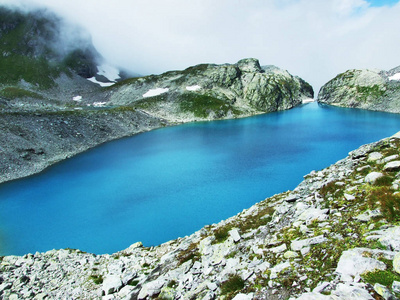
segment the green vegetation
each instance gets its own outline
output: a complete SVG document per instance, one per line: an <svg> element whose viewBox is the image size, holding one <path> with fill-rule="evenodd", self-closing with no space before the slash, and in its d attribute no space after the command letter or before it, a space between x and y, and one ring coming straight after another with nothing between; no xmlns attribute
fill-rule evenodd
<svg viewBox="0 0 400 300"><path fill-rule="evenodd" d="M212 243L212 244L221 243L225 241L229 236L229 232L232 228L232 227L228 225L229 226L225 226L217 228L214 232L215 239L214 240Z"/></svg>
<svg viewBox="0 0 400 300"><path fill-rule="evenodd" d="M0 92L0 96L8 99L25 98L31 98L42 99L44 98L40 95L34 92L15 87L9 87L2 89Z"/></svg>
<svg viewBox="0 0 400 300"><path fill-rule="evenodd" d="M220 287L221 289L221 294L223 295L227 295L228 298L233 296L235 292L242 290L245 286L245 283L243 279L238 275L230 275L228 279L226 281L222 282Z"/></svg>
<svg viewBox="0 0 400 300"><path fill-rule="evenodd" d="M385 91L381 89L379 85L374 85L372 86L356 86L357 93L362 95L360 95L359 96L359 100L366 99L369 97L378 98L384 95L385 93Z"/></svg>
<svg viewBox="0 0 400 300"><path fill-rule="evenodd" d="M390 270L377 270L373 272L369 272L361 275L364 280L369 283L373 285L376 283L378 283L390 288L392 287L393 281L400 281L400 275L399 275L394 272Z"/></svg>
<svg viewBox="0 0 400 300"><path fill-rule="evenodd" d="M210 113L214 112L217 117L219 118L227 115L230 110L234 115L240 114L240 111L234 108L234 107L223 100L216 98L211 96L194 93L185 93L180 96L178 100L180 109L185 112L193 113L195 117L204 118L208 118Z"/></svg>
<svg viewBox="0 0 400 300"><path fill-rule="evenodd" d="M188 248L180 252L177 257L178 263L178 265L181 265L186 262L190 260L196 261L200 260L200 255L198 245L198 243L192 243Z"/></svg>
<svg viewBox="0 0 400 300"><path fill-rule="evenodd" d="M90 275L89 278L91 280L96 284L101 284L103 283L103 279L104 280L102 275Z"/></svg>

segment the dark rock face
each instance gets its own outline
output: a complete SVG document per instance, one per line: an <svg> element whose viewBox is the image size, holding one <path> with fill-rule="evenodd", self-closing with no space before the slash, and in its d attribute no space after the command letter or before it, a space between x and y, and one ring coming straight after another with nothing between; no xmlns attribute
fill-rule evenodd
<svg viewBox="0 0 400 300"><path fill-rule="evenodd" d="M318 95L318 102L345 107L359 108L373 110L400 113L400 76L395 74L400 74L400 66L389 71L375 70L349 70L337 76L322 87Z"/></svg>

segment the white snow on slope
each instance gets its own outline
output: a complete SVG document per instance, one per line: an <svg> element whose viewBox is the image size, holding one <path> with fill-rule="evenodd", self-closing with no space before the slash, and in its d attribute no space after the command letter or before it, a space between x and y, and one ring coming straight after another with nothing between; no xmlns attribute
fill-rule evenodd
<svg viewBox="0 0 400 300"><path fill-rule="evenodd" d="M82 96L75 96L74 98L73 96L73 101L81 102L80 101L82 100Z"/></svg>
<svg viewBox="0 0 400 300"><path fill-rule="evenodd" d="M390 79L388 80L400 80L400 73L397 73L392 76L388 78Z"/></svg>
<svg viewBox="0 0 400 300"><path fill-rule="evenodd" d="M191 91L196 91L202 88L200 87L202 86L196 85L192 86L188 86L187 85L186 90Z"/></svg>
<svg viewBox="0 0 400 300"><path fill-rule="evenodd" d="M106 83L97 81L95 77L91 77L93 78L88 78L88 80L94 83L96 83L103 87L107 87L112 85L116 83L114 82L108 82Z"/></svg>
<svg viewBox="0 0 400 300"><path fill-rule="evenodd" d="M155 88L157 89L152 89L147 92L144 94L143 95L144 98L149 97L157 96L167 92L169 91L169 88Z"/></svg>
<svg viewBox="0 0 400 300"><path fill-rule="evenodd" d="M119 74L119 70L114 67L104 64L100 66L98 66L98 74L104 76L111 81L115 81L120 78Z"/></svg>

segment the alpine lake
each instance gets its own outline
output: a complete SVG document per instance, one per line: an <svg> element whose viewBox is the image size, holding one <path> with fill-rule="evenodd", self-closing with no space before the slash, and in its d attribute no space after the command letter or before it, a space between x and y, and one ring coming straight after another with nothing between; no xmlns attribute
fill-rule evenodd
<svg viewBox="0 0 400 300"><path fill-rule="evenodd" d="M97 254L112 253L122 250L139 241L146 246L158 245L169 240L188 235L205 226L230 217L272 195L294 189L310 171L322 169L347 156L348 152L360 146L392 135L400 130L400 115L394 114L325 106L314 102L290 110L240 119L192 123L159 129L107 143L59 163L34 176L0 184L0 255L19 255L63 248L72 248Z"/></svg>

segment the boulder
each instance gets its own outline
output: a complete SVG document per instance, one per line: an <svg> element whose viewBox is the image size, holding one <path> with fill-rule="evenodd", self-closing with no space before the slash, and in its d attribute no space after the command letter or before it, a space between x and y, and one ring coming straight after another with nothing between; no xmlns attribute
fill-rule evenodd
<svg viewBox="0 0 400 300"><path fill-rule="evenodd" d="M165 284L165 281L161 279L157 280L155 280L151 282L147 283L142 286L142 288L139 293L138 298L139 300L142 299L146 299L147 297L151 297L155 295L160 293L162 288Z"/></svg>
<svg viewBox="0 0 400 300"><path fill-rule="evenodd" d="M311 245L323 243L323 242L327 241L327 238L322 235L321 235L307 239L299 240L292 241L291 245L291 249L294 251L298 251L302 249Z"/></svg>
<svg viewBox="0 0 400 300"><path fill-rule="evenodd" d="M362 254L367 250L363 248L355 248L343 252L339 260L336 270L341 276L341 280L345 282L353 282L353 278L367 272L370 272L376 270L386 270L386 264L372 257L366 257Z"/></svg>
<svg viewBox="0 0 400 300"><path fill-rule="evenodd" d="M400 161L392 161L388 163L384 166L383 170L386 171L396 171L400 169Z"/></svg>
<svg viewBox="0 0 400 300"><path fill-rule="evenodd" d="M104 280L102 285L102 289L106 296L107 295L112 294L118 291L123 285L121 278L117 275L108 275Z"/></svg>
<svg viewBox="0 0 400 300"><path fill-rule="evenodd" d="M379 172L373 172L369 173L364 179L364 182L368 183L373 184L375 183L377 179L383 176L383 174Z"/></svg>

